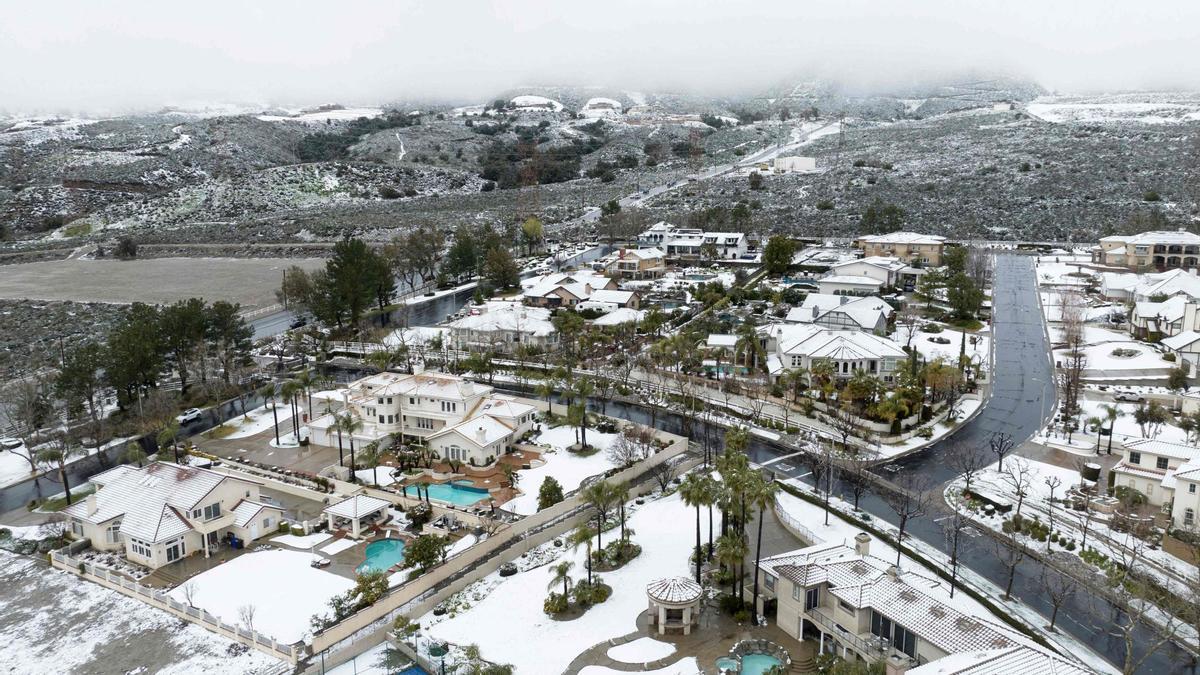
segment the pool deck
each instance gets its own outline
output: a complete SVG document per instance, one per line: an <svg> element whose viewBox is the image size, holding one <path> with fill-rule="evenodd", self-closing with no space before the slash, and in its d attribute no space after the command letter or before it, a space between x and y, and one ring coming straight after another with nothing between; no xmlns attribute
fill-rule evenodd
<svg viewBox="0 0 1200 675"><path fill-rule="evenodd" d="M688 636L678 632L659 635L656 628L649 626L649 615L644 612L637 618L637 630L623 636L596 644L575 658L565 671L565 675L577 675L583 668L594 665L631 673L659 670L667 667L686 657L693 656L704 673L716 674L716 659L727 656L732 647L742 640L756 639L774 642L788 651L792 659L791 673L815 672L812 666L817 646L810 641L798 642L773 623L766 626L753 627L736 623L729 615L720 612L714 601L709 601L701 612L699 624ZM675 645L676 651L665 658L646 663L631 663L614 660L606 654L612 647L634 641L646 637Z"/></svg>

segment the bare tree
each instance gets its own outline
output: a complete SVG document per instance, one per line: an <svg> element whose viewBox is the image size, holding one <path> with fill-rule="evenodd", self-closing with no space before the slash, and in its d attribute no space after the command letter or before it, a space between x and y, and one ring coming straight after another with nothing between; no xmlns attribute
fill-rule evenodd
<svg viewBox="0 0 1200 675"><path fill-rule="evenodd" d="M623 430L606 451L607 458L615 465L623 467L628 467L655 454L655 431L642 425L630 425Z"/></svg>
<svg viewBox="0 0 1200 675"><path fill-rule="evenodd" d="M256 612L256 607L251 604L240 605L238 609L238 615L241 622L249 632L254 632L254 620Z"/></svg>
<svg viewBox="0 0 1200 675"><path fill-rule="evenodd" d="M678 474L678 462L674 459L666 461L660 462L649 469L649 472L662 490L666 490L669 486L671 482Z"/></svg>
<svg viewBox="0 0 1200 675"><path fill-rule="evenodd" d="M1071 290L1061 294L1062 308L1061 314L1063 337L1067 353L1059 364L1060 407L1063 420L1063 427L1069 442L1078 424L1080 409L1079 401L1083 386L1082 376L1087 364L1087 357L1084 350L1085 342L1083 331L1087 308L1086 299L1079 291Z"/></svg>
<svg viewBox="0 0 1200 675"><path fill-rule="evenodd" d="M1056 619L1061 606L1075 594L1080 584L1071 576L1054 571L1048 566L1043 566L1040 584L1052 606L1052 612L1050 623L1045 627L1052 632L1056 632Z"/></svg>
<svg viewBox="0 0 1200 675"><path fill-rule="evenodd" d="M906 351L911 350L911 345L919 326L921 325L921 316L919 308L915 304L907 303L900 308L896 315L895 324L898 328L904 329Z"/></svg>
<svg viewBox="0 0 1200 675"><path fill-rule="evenodd" d="M845 406L839 406L826 417L826 421L841 440L842 451L847 455L851 454L851 447L849 443L849 438L858 436L860 432L859 420L855 414Z"/></svg>
<svg viewBox="0 0 1200 675"><path fill-rule="evenodd" d="M862 455L855 455L854 457L848 458L844 461L842 471L842 479L852 494L854 510L858 510L860 500L870 486L871 480L869 469L873 458Z"/></svg>
<svg viewBox="0 0 1200 675"><path fill-rule="evenodd" d="M1018 533L1015 529L1010 532L1003 532L996 535L993 539L996 560L1000 562L1007 572L1007 580L1005 585L1004 600L1011 600L1011 591L1014 581L1016 570L1026 556L1026 550Z"/></svg>
<svg viewBox="0 0 1200 675"><path fill-rule="evenodd" d="M962 541L963 532L969 523L967 519L957 507L952 505L953 511L950 516L938 519L938 523L950 552L951 581L950 586L950 596L953 597L957 586L957 575L960 545Z"/></svg>
<svg viewBox="0 0 1200 675"><path fill-rule="evenodd" d="M922 475L905 474L895 487L884 492L882 496L885 502L896 514L898 519L897 548L897 567L900 566L904 538L909 520L925 514L929 508L930 502L928 491L930 486L928 478Z"/></svg>
<svg viewBox="0 0 1200 675"><path fill-rule="evenodd" d="M964 480L964 491L970 492L973 481L986 465L986 460L982 452L968 444L961 442L952 443L946 456L947 465Z"/></svg>
<svg viewBox="0 0 1200 675"><path fill-rule="evenodd" d="M195 607L195 601L196 587L193 582L189 582L182 585L182 590L185 600L189 607Z"/></svg>
<svg viewBox="0 0 1200 675"><path fill-rule="evenodd" d="M994 432L989 439L989 446L991 453L995 455L998 463L997 470L1003 473L1004 469L1003 464L1004 459L1012 450L1015 444L1011 435L1005 432Z"/></svg>
<svg viewBox="0 0 1200 675"><path fill-rule="evenodd" d="M1051 535L1053 535L1054 529L1054 495L1057 488L1061 486L1062 482L1060 478L1052 475L1046 478L1044 482L1050 488L1050 496L1048 502L1049 515L1048 516L1048 529ZM1047 537L1047 550L1049 550L1052 542L1052 537Z"/></svg>
<svg viewBox="0 0 1200 675"><path fill-rule="evenodd" d="M1017 497L1017 505L1015 514L1019 516L1025 498L1029 493L1032 483L1031 473L1029 463L1022 459L1018 458L1009 464L1009 469L1002 474L1001 479L1008 483Z"/></svg>

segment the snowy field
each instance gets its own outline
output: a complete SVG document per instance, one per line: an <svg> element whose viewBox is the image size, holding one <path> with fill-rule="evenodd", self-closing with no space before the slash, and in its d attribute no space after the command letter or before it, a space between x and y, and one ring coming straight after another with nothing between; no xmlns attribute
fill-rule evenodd
<svg viewBox="0 0 1200 675"><path fill-rule="evenodd" d="M688 559L694 533L687 525L694 519L694 512L675 494L636 508L628 523L635 530L634 540L644 548L642 554L619 570L601 575L603 579L614 590L607 602L590 608L582 617L569 621L556 621L543 613L543 604L552 575L549 565L542 565L503 579L496 573L479 582L492 587L476 604L439 623L431 614L418 619L431 637L459 645L478 644L483 657L491 662L512 664L521 675L559 675L575 657L595 644L630 633L636 629L636 619L646 608L645 588L648 583L666 576L688 576ZM545 553L574 562L573 579L584 573L584 551L566 552L547 544Z"/></svg>
<svg viewBox="0 0 1200 675"><path fill-rule="evenodd" d="M3 655L3 672L30 675L69 673L153 673L175 675L202 673L209 675L258 675L287 672L285 664L255 650L239 656L230 656L226 651L234 643L131 598L47 566L30 558L0 552L0 651Z"/></svg>
<svg viewBox="0 0 1200 675"><path fill-rule="evenodd" d="M279 545L288 546L301 549L308 549L323 543L333 536L327 533L315 533L304 536L298 536L290 534L283 535L272 538L269 542Z"/></svg>
<svg viewBox="0 0 1200 675"><path fill-rule="evenodd" d="M274 430L277 416L281 436L291 430L292 407L278 402L276 410L273 415L271 408L265 405L248 411L246 415L234 418L224 424L227 427L235 423L237 429L223 436L224 439L237 439L249 437L270 430Z"/></svg>
<svg viewBox="0 0 1200 675"><path fill-rule="evenodd" d="M619 434L604 434L591 429L587 433L588 443L599 450L589 456L581 456L568 452L566 448L576 443L576 427L564 425L546 430L533 439L533 444L550 446L554 451L543 453L542 458L546 463L539 467L520 472L520 488L524 493L504 505L505 510L522 515L530 515L537 512L538 491L547 477L553 477L561 484L564 495L576 489L586 478L606 472L614 466L607 456L607 451Z"/></svg>
<svg viewBox="0 0 1200 675"><path fill-rule="evenodd" d="M924 359L931 361L940 357L948 364L957 364L963 345L964 332L947 328L938 333L930 333L918 328L911 344ZM990 368L990 352L991 338L986 328L974 333L966 332L965 353L973 363L981 363L985 372ZM909 330L905 327L899 327L891 338L902 345L906 343ZM930 341L930 338L943 338L949 340L949 344L941 344ZM975 344L970 343L975 337Z"/></svg>
<svg viewBox="0 0 1200 675"><path fill-rule="evenodd" d="M1200 121L1200 101L1194 94L1171 93L1143 93L1086 97L1040 97L1026 107L1031 114L1054 123L1077 123L1096 124L1119 123L1156 124L1174 124Z"/></svg>
<svg viewBox="0 0 1200 675"><path fill-rule="evenodd" d="M188 583L195 587L194 604L230 624L242 626L239 609L244 606L255 607L254 629L288 645L301 640L310 629L310 616L327 611L330 598L351 588L354 584L351 580L310 566L311 554L278 550L247 553L192 578ZM183 589L178 587L169 594L179 602L186 602Z"/></svg>

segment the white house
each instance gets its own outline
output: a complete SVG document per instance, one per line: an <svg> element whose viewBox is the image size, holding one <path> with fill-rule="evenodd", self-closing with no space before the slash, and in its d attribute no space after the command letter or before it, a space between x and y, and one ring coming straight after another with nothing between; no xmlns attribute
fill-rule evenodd
<svg viewBox="0 0 1200 675"><path fill-rule="evenodd" d="M710 253L713 258L727 260L741 258L747 254L749 244L745 234L736 232L727 232L705 231L694 228L678 228L664 221L655 224L641 234L638 239L640 246L657 247L663 249L667 258L697 259L705 257Z"/></svg>
<svg viewBox="0 0 1200 675"><path fill-rule="evenodd" d="M861 331L833 330L818 325L801 323L797 324L772 324L758 328L767 355L767 369L773 381L789 369L802 368L810 371L815 362L826 361L833 363L836 376L840 379L847 379L860 370L880 378L884 382L892 382L900 364L909 357L900 345L887 338Z"/></svg>
<svg viewBox="0 0 1200 675"><path fill-rule="evenodd" d="M521 283L523 288L522 299L528 305L547 308L572 307L591 298L592 294L601 290L618 290L618 285L615 280L591 270L579 270L570 272L549 274L524 280Z"/></svg>
<svg viewBox="0 0 1200 675"><path fill-rule="evenodd" d="M790 310L784 320L793 323L816 324L827 328L849 330L861 330L880 335L886 334L889 318L893 312L893 308L881 298L870 296L858 298L845 295L826 295L818 293L810 293L805 298L803 304Z"/></svg>
<svg viewBox="0 0 1200 675"><path fill-rule="evenodd" d="M879 281L882 286L899 287L905 283L905 276L914 279L922 271L909 267L905 262L893 257L873 256L839 263L830 266L829 276L867 277Z"/></svg>
<svg viewBox="0 0 1200 675"><path fill-rule="evenodd" d="M551 319L551 310L543 307L534 307L515 302L490 300L481 305L472 306L467 315L444 324L452 348L467 351L493 351L511 355L519 344L547 351L557 348L559 335Z"/></svg>
<svg viewBox="0 0 1200 675"><path fill-rule="evenodd" d="M817 280L818 289L821 294L828 295L840 295L869 296L878 294L884 283L872 277L857 275L830 275Z"/></svg>
<svg viewBox="0 0 1200 675"><path fill-rule="evenodd" d="M1141 339L1155 339L1178 335L1184 332L1200 329L1200 315L1197 303L1185 295L1175 295L1161 302L1145 301L1136 302L1130 317L1129 328L1131 334Z"/></svg>
<svg viewBox="0 0 1200 675"><path fill-rule="evenodd" d="M199 468L155 461L143 468L121 465L92 477L90 481L97 486L97 491L64 510L73 537L90 541L93 548L104 551L122 551L129 560L154 569L202 551L207 556L231 536L248 543L276 532L284 513L280 507L260 501L258 483Z"/></svg>
<svg viewBox="0 0 1200 675"><path fill-rule="evenodd" d="M764 579L763 603L775 600L777 626L798 641L811 640L817 644L819 653L835 655L846 660L885 664L887 674L965 672L962 654L968 663L1019 664L1015 669L982 670L991 673L1020 673L1024 675L1081 675L1090 672L1053 653L998 622L960 611L937 578L898 567L870 552L871 537L860 532L851 546L841 542L822 543L765 559L758 564Z"/></svg>
<svg viewBox="0 0 1200 675"><path fill-rule="evenodd" d="M1200 372L1200 331L1192 330L1187 330L1161 340L1161 344L1175 355L1178 363L1187 365L1192 373Z"/></svg>
<svg viewBox="0 0 1200 675"><path fill-rule="evenodd" d="M531 428L536 416L536 408L513 397L494 393L492 387L442 373L401 374L386 372L363 378L328 396L314 395L314 400L326 403L332 412L319 417L310 424L312 443L335 447L340 443L334 417L347 412L363 424L354 435L356 446L391 437L424 440L441 458L458 460L481 466L491 462ZM486 443L480 443L478 427L486 429ZM341 441L343 447L348 447L348 434L343 430Z"/></svg>
<svg viewBox="0 0 1200 675"><path fill-rule="evenodd" d="M1164 513L1170 513L1174 526L1195 529L1197 514L1200 508L1200 447L1151 439L1127 439L1123 444L1123 457L1112 469L1115 485L1127 487L1145 495L1148 504L1161 507Z"/></svg>

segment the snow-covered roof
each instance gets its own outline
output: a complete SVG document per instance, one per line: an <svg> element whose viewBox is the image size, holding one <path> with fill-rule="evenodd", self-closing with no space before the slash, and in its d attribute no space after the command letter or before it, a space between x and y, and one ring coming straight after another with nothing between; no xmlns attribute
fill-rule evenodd
<svg viewBox="0 0 1200 675"><path fill-rule="evenodd" d="M794 323L812 323L834 311L843 313L861 328L872 329L877 325L881 317L885 320L893 313L893 308L879 297L871 296L856 298L850 296L815 293L810 293L806 297L802 305L789 310L785 320Z"/></svg>
<svg viewBox="0 0 1200 675"><path fill-rule="evenodd" d="M894 257L878 256L869 256L863 258L841 262L829 266L833 270L859 264L865 264L869 265L892 272L898 272L907 267L906 263Z"/></svg>
<svg viewBox="0 0 1200 675"><path fill-rule="evenodd" d="M625 249L618 254L618 259L628 257L632 257L645 260L650 259L655 259L664 257L665 253L660 249L656 247L647 247L649 248L631 249Z"/></svg>
<svg viewBox="0 0 1200 675"><path fill-rule="evenodd" d="M446 326L452 329L488 332L497 331L513 331L541 337L553 334L556 330L551 320L550 310L543 308L527 306L519 303L503 301L489 301L468 315L450 322Z"/></svg>
<svg viewBox="0 0 1200 675"><path fill-rule="evenodd" d="M1187 271L1178 269L1165 272L1143 275L1140 281L1133 290L1137 298L1148 298L1161 295L1170 296L1184 295L1194 298L1200 298L1200 279Z"/></svg>
<svg viewBox="0 0 1200 675"><path fill-rule="evenodd" d="M1010 675L1017 672L1023 675L1086 675L1093 672L1057 655L1023 646L1015 646L1010 648L963 652L946 656L907 671L908 675Z"/></svg>
<svg viewBox="0 0 1200 675"><path fill-rule="evenodd" d="M365 495L357 495L326 507L322 512L339 517L353 519L363 517L375 512L389 508L392 504L386 500Z"/></svg>
<svg viewBox="0 0 1200 675"><path fill-rule="evenodd" d="M467 419L459 423L445 428L431 435L430 439L440 438L449 434L455 433L466 440L482 448L507 438L511 435L514 429L499 418L487 414Z"/></svg>
<svg viewBox="0 0 1200 675"><path fill-rule="evenodd" d="M945 243L945 237L933 235L928 235L910 232L899 231L890 233L878 235L868 235L859 237L858 241L881 244L918 244L922 245L941 244Z"/></svg>
<svg viewBox="0 0 1200 675"><path fill-rule="evenodd" d="M1151 245L1158 244L1169 245L1173 244L1186 245L1200 245L1200 236L1184 230L1174 231L1150 231L1132 235L1115 235L1101 238L1100 242L1123 243L1130 245Z"/></svg>
<svg viewBox="0 0 1200 675"><path fill-rule="evenodd" d="M670 604L685 604L697 601L702 593L702 587L692 579L685 577L671 577L654 581L648 584L646 591L648 596L658 602Z"/></svg>
<svg viewBox="0 0 1200 675"><path fill-rule="evenodd" d="M1159 318L1169 322L1173 322L1183 318L1190 299L1186 296L1175 295L1162 302L1135 302L1135 314L1142 319L1153 318Z"/></svg>
<svg viewBox="0 0 1200 675"><path fill-rule="evenodd" d="M384 372L362 378L348 385L351 398L360 399L376 398L380 396L422 396L460 400L490 392L491 388L454 375L441 373L427 373L407 374Z"/></svg>
<svg viewBox="0 0 1200 675"><path fill-rule="evenodd" d="M580 270L567 273L555 273L532 278L522 281L523 296L529 298L543 298L561 289L581 300L588 300L595 291L615 286L615 282L611 278L590 270Z"/></svg>
<svg viewBox="0 0 1200 675"><path fill-rule="evenodd" d="M234 525L240 527L246 527L263 509L272 509L280 512L281 508L268 504L244 499L237 504L233 510L235 517Z"/></svg>
<svg viewBox="0 0 1200 675"><path fill-rule="evenodd" d="M1127 452L1137 452L1178 459L1186 461L1200 460L1200 449L1194 446L1149 438L1137 438L1124 441L1123 445Z"/></svg>
<svg viewBox="0 0 1200 675"><path fill-rule="evenodd" d="M1200 341L1200 332L1192 330L1188 330L1173 336L1161 339L1161 344L1169 349L1177 351L1184 349Z"/></svg>
<svg viewBox="0 0 1200 675"><path fill-rule="evenodd" d="M837 274L818 279L818 284L837 284L848 285L871 286L876 288L880 287L884 282L867 276L851 275L835 275Z"/></svg>
<svg viewBox="0 0 1200 675"><path fill-rule="evenodd" d="M640 322L647 312L643 310L637 310L625 307L621 307L595 319L592 323L596 326L613 326L633 322Z"/></svg>
<svg viewBox="0 0 1200 675"><path fill-rule="evenodd" d="M602 303L610 303L620 305L628 304L636 295L635 291L617 290L606 289L594 291L588 301Z"/></svg>
<svg viewBox="0 0 1200 675"><path fill-rule="evenodd" d="M706 341L706 346L710 348L734 348L739 340L739 336L732 334L709 334Z"/></svg>
<svg viewBox="0 0 1200 675"><path fill-rule="evenodd" d="M777 340L777 353L790 356L807 356L812 359L858 360L863 359L876 359L888 357L904 358L908 355L897 343L869 332L833 330L812 324L772 324L759 329L760 333L764 333Z"/></svg>
<svg viewBox="0 0 1200 675"><path fill-rule="evenodd" d="M187 514L221 483L227 480L250 484L251 482L195 467L187 467L165 462L155 462L141 469L129 468L117 474L111 470L101 476L102 486L92 498L75 503L64 511L68 516L95 524L104 523L122 516L120 531L123 535L152 543L166 540L190 530ZM89 513L90 506L94 502L95 510Z"/></svg>
<svg viewBox="0 0 1200 675"><path fill-rule="evenodd" d="M478 409L478 413L504 418L516 419L537 410L533 406L519 401L511 396L498 394L484 399Z"/></svg>
<svg viewBox="0 0 1200 675"><path fill-rule="evenodd" d="M534 109L545 109L557 112L563 110L563 104L555 100L540 96L534 95L519 95L510 100L511 105L517 108Z"/></svg>

